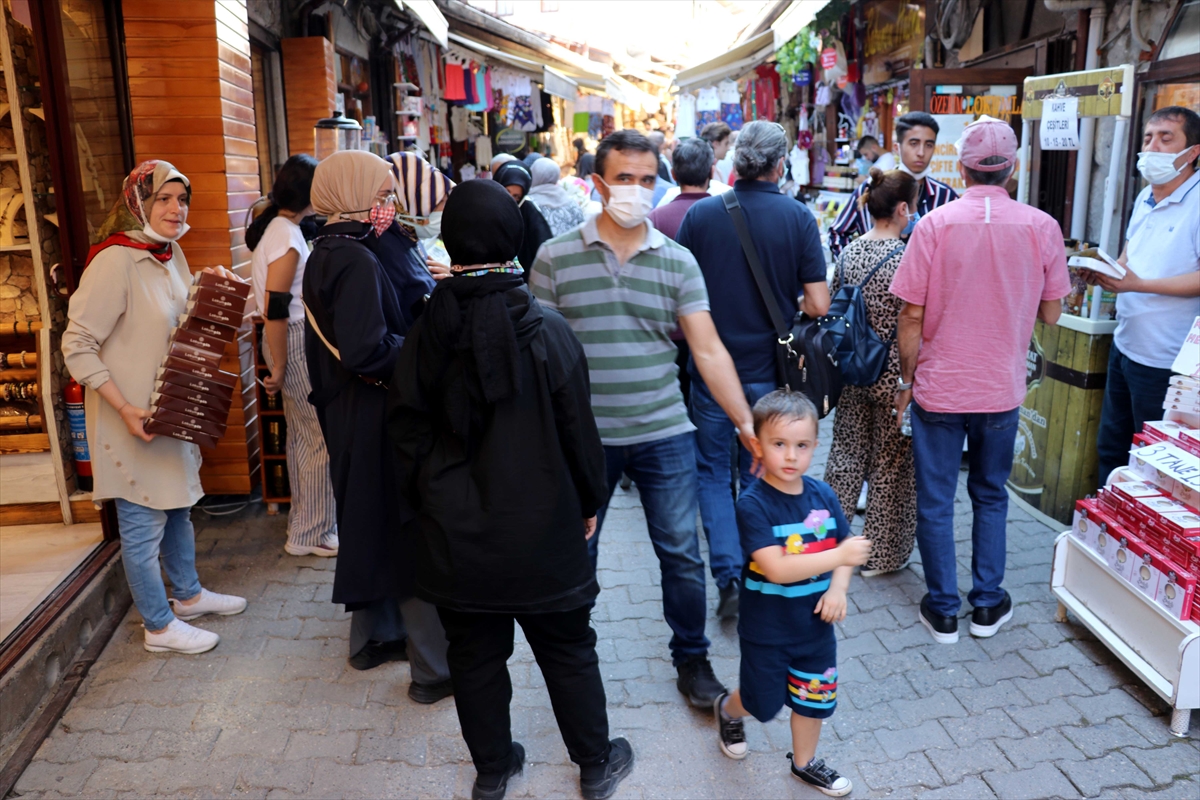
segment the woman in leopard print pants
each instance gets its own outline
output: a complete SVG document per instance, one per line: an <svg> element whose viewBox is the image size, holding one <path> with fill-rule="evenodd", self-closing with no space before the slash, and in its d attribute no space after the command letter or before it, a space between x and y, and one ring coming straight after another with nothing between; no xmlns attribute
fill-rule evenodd
<svg viewBox="0 0 1200 800"><path fill-rule="evenodd" d="M873 542L872 555L861 572L865 577L903 569L913 549L916 524L916 498L911 439L900 434L893 408L899 370L899 348L892 344L886 369L872 386L845 386L834 418L834 439L824 478L836 493L848 519L853 516L864 479L868 484L867 505L863 534ZM838 292L844 280L849 285L861 284L878 264L879 268L862 289L872 329L885 341L893 338L902 301L889 292L890 283L899 265L904 246L900 236L914 212L917 184L913 177L896 169L886 173L872 168L869 189L862 195L875 226L843 250L831 291Z"/></svg>

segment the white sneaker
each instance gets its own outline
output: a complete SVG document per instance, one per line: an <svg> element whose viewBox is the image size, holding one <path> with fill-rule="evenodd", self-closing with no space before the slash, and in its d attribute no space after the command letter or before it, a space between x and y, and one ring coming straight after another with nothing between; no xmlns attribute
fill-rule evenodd
<svg viewBox="0 0 1200 800"><path fill-rule="evenodd" d="M195 603L186 606L174 598L170 598L172 608L178 619L188 621L207 614L213 614L225 616L238 614L245 610L247 603L246 598L216 593L202 588L199 598Z"/></svg>
<svg viewBox="0 0 1200 800"><path fill-rule="evenodd" d="M856 505L856 512L865 512L867 508L868 484L864 482L858 499Z"/></svg>
<svg viewBox="0 0 1200 800"><path fill-rule="evenodd" d="M319 557L337 557L339 548L339 540L337 534L328 534L323 536L319 545L312 547L302 546L286 543L284 549L287 554L295 556L304 556L311 555Z"/></svg>
<svg viewBox="0 0 1200 800"><path fill-rule="evenodd" d="M144 649L150 652L175 652L187 654L197 654L206 652L216 647L220 639L218 634L192 626L179 619L173 619L165 629L155 634L146 629L144 639Z"/></svg>

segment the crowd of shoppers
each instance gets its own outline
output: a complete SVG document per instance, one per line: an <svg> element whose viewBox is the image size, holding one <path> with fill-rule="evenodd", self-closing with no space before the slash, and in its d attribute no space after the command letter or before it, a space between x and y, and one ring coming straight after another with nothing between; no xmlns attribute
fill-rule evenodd
<svg viewBox="0 0 1200 800"><path fill-rule="evenodd" d="M473 798L501 798L526 757L511 731L509 659L519 623L541 669L584 798L609 798L634 765L633 748L611 734L590 611L600 590L595 570L607 507L623 473L636 483L660 571L663 611L679 692L695 707L713 710L721 752L736 760L747 756L743 717L770 720L785 704L792 710L792 775L832 797L849 793L851 782L817 756L821 723L837 708L836 622L845 617L852 569L868 576L904 569L917 540L927 587L918 618L939 644L957 642L959 608L952 508L965 439L972 511L971 635L993 637L1014 611L1004 586L1007 479L1025 385L1025 354L1036 319L1055 324L1070 286L1058 223L1005 191L1018 154L1011 126L986 117L968 126L958 144L963 197L926 175L938 129L934 118L914 112L896 119L898 170L873 169L834 225L835 270L830 287L814 215L779 190L790 142L776 122L751 121L734 137L718 126L670 148L630 129L605 136L592 156L579 143L575 174L598 196L602 211L586 218L550 159L497 157L491 179L455 184L415 154L336 153L319 162L296 155L281 168L270 203L249 231L254 290L265 319L266 390L284 395L294 495L285 550L296 555L338 555L332 599L351 612L349 662L357 670L408 659L412 700L429 704L452 694L477 775ZM146 162L128 176L124 203L72 299L63 348L69 370L90 389L86 415L96 460L96 499L116 499L128 577L150 650L194 653L216 647L217 636L186 623L202 614L239 614L247 601L200 588L189 509L201 497L196 447L143 430L156 370L188 293L189 272L177 240L187 229L188 180L166 162ZM1172 106L1150 117L1140 166L1148 181L1130 225L1126 280L1094 278L1120 294L1118 334L1101 432L1101 453L1141 423L1168 349L1148 320L1154 314L1178 328L1195 310L1198 285L1200 117ZM871 330L891 348L876 382L846 388L837 407L826 483L806 474L818 441L817 411L801 394L780 388L771 302L784 317L826 315L832 294L858 286ZM737 617L742 657L738 688L727 691L708 661L706 581L696 522L700 513L722 619ZM767 286L760 292L730 213L740 207ZM862 483L869 487L862 537L849 535ZM450 264L428 264L420 242L441 238ZM732 184L723 198L710 188L727 150ZM325 217L310 253L300 223L312 213ZM655 196L669 180L679 195L655 209ZM161 554L175 597L169 601L157 565Z"/></svg>

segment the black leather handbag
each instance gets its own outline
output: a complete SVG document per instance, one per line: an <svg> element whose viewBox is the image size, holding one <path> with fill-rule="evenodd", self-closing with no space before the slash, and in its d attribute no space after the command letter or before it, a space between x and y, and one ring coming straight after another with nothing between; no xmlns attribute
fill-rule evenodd
<svg viewBox="0 0 1200 800"><path fill-rule="evenodd" d="M834 409L842 391L843 379L836 358L836 342L828 329L822 327L821 320L810 318L799 312L794 316L790 330L767 280L735 192L731 190L720 195L730 216L740 243L776 333L776 368L778 385L805 394L813 403L822 419Z"/></svg>

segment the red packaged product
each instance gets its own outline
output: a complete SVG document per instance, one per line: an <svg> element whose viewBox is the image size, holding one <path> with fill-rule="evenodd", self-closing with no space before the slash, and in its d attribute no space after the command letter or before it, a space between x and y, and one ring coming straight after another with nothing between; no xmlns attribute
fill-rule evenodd
<svg viewBox="0 0 1200 800"><path fill-rule="evenodd" d="M184 399L165 394L154 393L151 399L153 408L161 408L176 413L209 421L219 425L226 425L228 417L228 408L222 411L210 404L196 404Z"/></svg>
<svg viewBox="0 0 1200 800"><path fill-rule="evenodd" d="M212 353L194 348L180 342L174 342L170 345L165 363L173 359L207 366L214 370L218 369L221 361L221 355Z"/></svg>
<svg viewBox="0 0 1200 800"><path fill-rule="evenodd" d="M201 287L211 287L223 293L237 296L244 300L249 297L251 286L249 282L238 279L230 279L214 273L197 272L192 280L195 285Z"/></svg>
<svg viewBox="0 0 1200 800"><path fill-rule="evenodd" d="M1197 580L1193 575L1171 564L1160 563L1158 566L1163 575L1155 595L1155 601L1176 619L1184 620L1190 617L1195 595Z"/></svg>
<svg viewBox="0 0 1200 800"><path fill-rule="evenodd" d="M211 437L199 432L183 429L152 417L144 421L144 428L147 433L167 436L198 445L202 448L209 449L215 448L220 437Z"/></svg>
<svg viewBox="0 0 1200 800"><path fill-rule="evenodd" d="M226 387L231 395L239 376L228 372L202 365L185 362L178 362L172 358L168 360L176 363L169 363L159 369L158 380L168 380L164 377L164 373L175 372L186 374L199 378L208 383Z"/></svg>
<svg viewBox="0 0 1200 800"><path fill-rule="evenodd" d="M167 393L163 387L173 385L193 391L204 393L219 398L226 403L231 403L233 392L233 387L218 383L187 373L168 369L160 370L155 390L161 393Z"/></svg>
<svg viewBox="0 0 1200 800"><path fill-rule="evenodd" d="M193 317L237 329L241 327L245 315L200 302L190 301L187 307L187 315Z"/></svg>
<svg viewBox="0 0 1200 800"><path fill-rule="evenodd" d="M160 407L154 409L151 417L175 426L201 434L219 439L225 432L226 426L224 421L217 422L203 418L191 416Z"/></svg>
<svg viewBox="0 0 1200 800"><path fill-rule="evenodd" d="M190 290L190 299L218 307L241 315L245 314L248 298L222 291L220 287L209 285L195 285Z"/></svg>
<svg viewBox="0 0 1200 800"><path fill-rule="evenodd" d="M218 338L208 336L202 333L181 328L175 328L172 333L170 342L175 343L180 343L197 350L205 352L215 357L219 362L225 353L227 342Z"/></svg>
<svg viewBox="0 0 1200 800"><path fill-rule="evenodd" d="M156 392L162 398L169 397L194 406L210 409L214 416L227 419L231 404L231 396L225 397L196 390L184 385L175 383L165 383L160 381L156 385Z"/></svg>
<svg viewBox="0 0 1200 800"><path fill-rule="evenodd" d="M238 332L237 328L207 320L200 317L181 315L179 329L191 331L226 342L232 342L237 338Z"/></svg>

